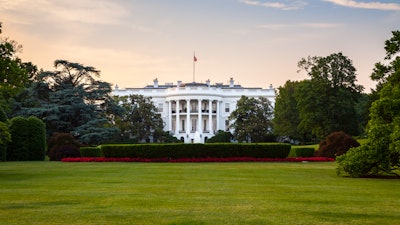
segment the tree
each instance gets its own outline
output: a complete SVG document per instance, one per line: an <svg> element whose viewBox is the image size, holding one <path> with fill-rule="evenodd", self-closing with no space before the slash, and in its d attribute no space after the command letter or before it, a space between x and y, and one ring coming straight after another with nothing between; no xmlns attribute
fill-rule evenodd
<svg viewBox="0 0 400 225"><path fill-rule="evenodd" d="M299 128L304 132L307 130L312 132L312 134L321 139L335 131L341 131L353 135L357 135L361 132L358 125L359 117L356 106L360 99L363 87L356 84L356 70L352 64L352 61L341 53L335 53L325 57L308 57L308 59L301 59L298 64L299 68L307 72L311 79L302 83L298 90L296 95L297 99L297 106L299 111L300 121Z"/></svg>
<svg viewBox="0 0 400 225"><path fill-rule="evenodd" d="M121 133L121 141L126 141L130 139L135 139L139 142L150 142L151 140L154 142L164 142L165 138L165 134L163 130L164 124L160 114L157 113L157 109L152 102L150 97L145 97L141 95L131 95L127 96L116 97L116 101L121 105L124 110L122 116L116 117L116 126L120 129Z"/></svg>
<svg viewBox="0 0 400 225"><path fill-rule="evenodd" d="M274 125L274 134L283 137L290 139L295 141L300 140L304 143L311 139L311 133L308 129L302 131L298 125L299 125L301 121L299 113L297 96L296 96L301 86L305 81L292 81L288 80L283 87L279 87L274 110L273 127Z"/></svg>
<svg viewBox="0 0 400 225"><path fill-rule="evenodd" d="M371 78L378 82L377 91L379 98L372 103L370 110L370 119L367 125L367 132L368 140L366 144L360 147L351 149L345 154L338 158L339 165L337 169L339 174L344 172L354 177L369 175L378 175L384 173L392 173L400 168L400 75L400 31L392 31L393 35L391 39L385 41L385 45L386 55L385 60L390 61L386 64L382 63L376 63Z"/></svg>
<svg viewBox="0 0 400 225"><path fill-rule="evenodd" d="M37 71L37 67L29 62L23 62L16 54L22 50L22 46L15 41L11 40L7 38L0 38L0 106L4 108L8 113L10 110L10 105L13 101L13 98L29 84L30 80L36 75ZM2 25L0 22L0 35L2 30Z"/></svg>
<svg viewBox="0 0 400 225"><path fill-rule="evenodd" d="M234 130L233 137L241 142L264 142L268 140L272 134L272 119L273 109L271 103L265 98L259 98L259 99L242 96L237 103L237 108L233 111L229 117L229 120L233 121L231 126Z"/></svg>
<svg viewBox="0 0 400 225"><path fill-rule="evenodd" d="M111 138L118 131L112 125L112 120L115 115L119 113L120 108L114 101L110 95L111 91L111 84L94 79L100 76L100 72L93 67L71 62L64 60L56 60L54 65L57 70L43 72L39 75L37 80L24 92L19 95L18 102L13 105L17 115L23 115L25 116L34 115L44 120L48 130L48 136L55 132L70 133L77 137L81 142L89 144L99 144Z"/></svg>

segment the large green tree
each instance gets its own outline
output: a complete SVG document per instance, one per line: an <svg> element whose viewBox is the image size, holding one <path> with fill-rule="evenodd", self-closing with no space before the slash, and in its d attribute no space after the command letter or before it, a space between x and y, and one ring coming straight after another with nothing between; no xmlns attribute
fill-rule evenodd
<svg viewBox="0 0 400 225"><path fill-rule="evenodd" d="M368 143L360 147L351 149L344 155L338 158L339 165L338 170L339 174L343 172L355 177L366 175L375 175L383 173L389 173L397 171L400 167L400 74L400 31L394 31L392 37L385 42L386 58L385 56L386 63L376 63L374 70L371 76L372 79L378 82L377 89L378 99L373 102L370 111L370 119L367 126Z"/></svg>
<svg viewBox="0 0 400 225"><path fill-rule="evenodd" d="M262 142L269 141L272 134L272 119L273 109L271 104L269 100L263 97L259 98L250 98L246 96L242 96L237 103L237 108L233 111L228 119L234 122L230 125L234 130L233 137L237 140L241 142Z"/></svg>
<svg viewBox="0 0 400 225"><path fill-rule="evenodd" d="M115 119L116 125L120 129L121 133L120 141L125 142L130 140L136 142L164 142L167 134L163 131L164 123L159 113L157 113L157 109L154 105L150 97L145 97L141 95L130 95L128 96L116 96L116 101L121 105L124 110L123 114Z"/></svg>
<svg viewBox="0 0 400 225"><path fill-rule="evenodd" d="M306 71L311 79L302 83L296 94L297 100L297 106L299 111L300 121L299 128L304 131L309 129L316 137L321 139L335 131L343 131L352 135L356 135L360 133L359 125L358 121L359 117L356 107L360 99L363 87L356 84L356 70L349 58L340 53L334 53L325 57L311 57L301 59L298 64L299 68Z"/></svg>
<svg viewBox="0 0 400 225"><path fill-rule="evenodd" d="M273 128L274 126L274 134L281 137L283 141L301 141L302 143L310 141L312 135L310 131L306 130L301 130L299 126L301 121L298 106L298 101L296 96L300 88L306 81L292 81L288 80L284 86L278 88L278 92L276 97L276 101L274 111ZM289 140L283 140L289 138Z"/></svg>
<svg viewBox="0 0 400 225"><path fill-rule="evenodd" d="M112 90L109 83L95 79L100 76L100 72L93 67L71 62L64 60L56 60L54 64L56 70L43 72L38 76L38 78L31 86L18 96L19 101L14 106L17 115L27 116L32 115L39 117L45 121L49 137L53 132L66 133L70 133L77 137L81 142L89 144L99 144L111 138L118 130L112 126L112 120L115 115L119 113L119 108L110 95Z"/></svg>

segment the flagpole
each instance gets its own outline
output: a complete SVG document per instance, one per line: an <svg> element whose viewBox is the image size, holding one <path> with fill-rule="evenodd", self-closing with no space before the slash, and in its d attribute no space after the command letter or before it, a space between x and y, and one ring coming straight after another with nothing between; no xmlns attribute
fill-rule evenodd
<svg viewBox="0 0 400 225"><path fill-rule="evenodd" d="M193 62L193 84L195 81L195 63L197 60L195 55L195 51L194 53Z"/></svg>

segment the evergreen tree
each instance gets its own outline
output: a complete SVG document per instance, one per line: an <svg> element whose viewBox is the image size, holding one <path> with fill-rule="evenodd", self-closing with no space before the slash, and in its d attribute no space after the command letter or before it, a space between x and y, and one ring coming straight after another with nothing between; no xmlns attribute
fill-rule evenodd
<svg viewBox="0 0 400 225"><path fill-rule="evenodd" d="M95 77L100 77L100 72L92 67L70 62L63 60L55 60L55 66L57 70L53 71L42 72L31 86L18 96L18 102L13 105L17 115L29 116L33 115L45 120L49 137L55 132L70 133L77 137L81 142L89 144L99 144L110 139L116 134L118 130L112 126L113 115L119 113L119 108L110 95L112 86L108 83L96 80Z"/></svg>

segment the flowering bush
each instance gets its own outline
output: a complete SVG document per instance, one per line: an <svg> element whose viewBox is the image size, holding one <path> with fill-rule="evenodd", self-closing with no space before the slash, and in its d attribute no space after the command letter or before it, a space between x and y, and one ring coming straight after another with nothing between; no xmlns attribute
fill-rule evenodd
<svg viewBox="0 0 400 225"><path fill-rule="evenodd" d="M80 158L63 158L61 162L325 162L334 161L334 158L320 157L309 157L287 158L263 158L241 157L219 158L182 158L178 159L160 158L154 158L150 159L146 158L116 158L94 157L84 157Z"/></svg>

